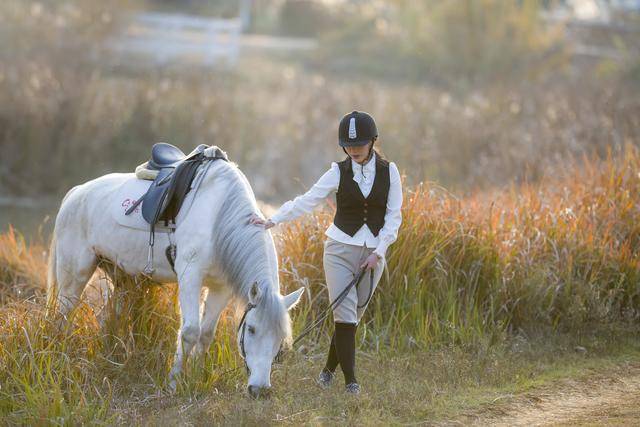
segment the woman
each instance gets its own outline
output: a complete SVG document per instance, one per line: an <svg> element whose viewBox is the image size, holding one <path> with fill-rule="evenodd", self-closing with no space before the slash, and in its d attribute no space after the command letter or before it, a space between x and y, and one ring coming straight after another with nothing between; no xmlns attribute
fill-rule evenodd
<svg viewBox="0 0 640 427"><path fill-rule="evenodd" d="M363 267L367 270L358 288L353 287L342 302L333 311L335 326L326 364L319 376L318 383L327 388L333 380L336 367L340 365L344 375L347 392L357 394L361 391L355 376L355 341L356 329L368 302L383 272L386 250L396 239L401 220L402 191L399 171L395 164L386 160L373 148L378 136L375 120L367 113L355 111L344 116L339 125L339 144L348 156L344 161L332 163L330 168L307 193L283 204L270 219L265 220L255 215L250 219L251 223L268 228L310 212L332 192L336 192L337 209L333 222L325 232L327 239L324 244L323 264L330 300L334 301Z"/></svg>

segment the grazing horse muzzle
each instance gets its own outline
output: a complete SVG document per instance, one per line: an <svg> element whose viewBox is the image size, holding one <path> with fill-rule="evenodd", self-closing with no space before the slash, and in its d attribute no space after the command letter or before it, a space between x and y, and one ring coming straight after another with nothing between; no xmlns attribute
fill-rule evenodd
<svg viewBox="0 0 640 427"><path fill-rule="evenodd" d="M251 368L247 359L248 357L245 345L247 330L247 316L251 310L255 309L257 305L250 302L245 309L239 325L237 333L240 350L247 374L254 384L248 386L249 393L254 397L266 390L270 389L270 384L269 380L271 368L273 360L269 359L269 360L259 357L254 360L254 364L257 360L258 365L254 365L254 369L256 366L269 369L263 372L264 369L257 369L255 378ZM274 359L276 359L282 350L282 342L278 353Z"/></svg>

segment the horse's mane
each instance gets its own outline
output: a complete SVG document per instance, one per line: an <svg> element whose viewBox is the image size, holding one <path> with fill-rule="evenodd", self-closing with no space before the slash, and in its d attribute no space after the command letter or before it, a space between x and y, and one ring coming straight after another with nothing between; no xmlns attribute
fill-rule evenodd
<svg viewBox="0 0 640 427"><path fill-rule="evenodd" d="M247 179L237 166L229 161L213 169L209 173L213 180L224 180L226 192L214 224L214 245L216 256L216 262L236 296L245 301L253 284L256 281L264 291L260 302L261 310L257 310L260 323L270 325L286 342L291 340L291 331L288 313L278 289L278 261L270 232L248 223L251 214L260 212L255 197Z"/></svg>

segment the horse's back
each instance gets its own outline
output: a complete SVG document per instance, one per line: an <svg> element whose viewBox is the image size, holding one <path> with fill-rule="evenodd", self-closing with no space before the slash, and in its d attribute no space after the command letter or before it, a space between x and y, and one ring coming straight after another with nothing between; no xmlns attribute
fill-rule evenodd
<svg viewBox="0 0 640 427"><path fill-rule="evenodd" d="M56 217L56 229L58 230L73 223L81 225L86 223L82 220L92 211L105 209L113 195L121 185L134 176L134 174L128 173L111 173L91 180L79 185L75 186L68 191L62 200L61 205Z"/></svg>
<svg viewBox="0 0 640 427"><path fill-rule="evenodd" d="M111 173L93 179L81 184L75 186L68 191L63 199L63 204L75 193L82 194L83 197L86 197L93 193L98 193L116 188L123 183L136 176L132 173Z"/></svg>

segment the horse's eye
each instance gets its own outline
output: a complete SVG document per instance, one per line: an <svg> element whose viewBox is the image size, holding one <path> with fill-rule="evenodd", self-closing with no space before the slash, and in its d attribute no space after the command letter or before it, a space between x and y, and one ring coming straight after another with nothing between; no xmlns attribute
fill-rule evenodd
<svg viewBox="0 0 640 427"><path fill-rule="evenodd" d="M249 333L253 335L254 333L255 335L255 328L252 326L248 326L248 328L247 328Z"/></svg>

